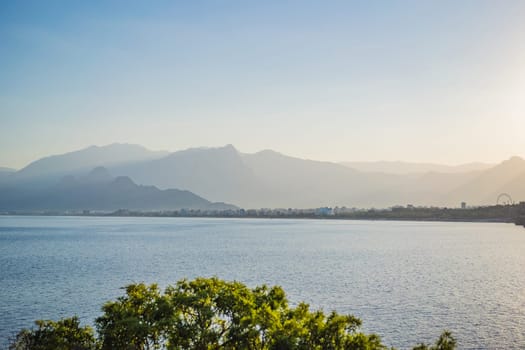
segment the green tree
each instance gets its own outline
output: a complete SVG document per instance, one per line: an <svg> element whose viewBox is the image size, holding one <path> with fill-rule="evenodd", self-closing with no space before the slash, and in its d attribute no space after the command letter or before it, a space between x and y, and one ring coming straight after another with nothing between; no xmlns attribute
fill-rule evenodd
<svg viewBox="0 0 525 350"><path fill-rule="evenodd" d="M440 336L436 343L435 348L437 350L454 350L456 347L456 341L452 336L451 332L447 331L444 331Z"/></svg>
<svg viewBox="0 0 525 350"><path fill-rule="evenodd" d="M193 349L197 350L212 349L228 349L251 348L256 342L259 332L254 326L253 321L256 311L254 293L244 285L238 282L228 282L215 278L198 278L192 281L182 280L172 287L167 288L166 295L172 307L176 311L168 332L168 349Z"/></svg>
<svg viewBox="0 0 525 350"><path fill-rule="evenodd" d="M57 321L43 320L39 320L35 322L37 329L24 329L20 331L13 342L9 346L10 350L97 350L97 343L95 339L93 329L87 326L81 327L78 317L72 317Z"/></svg>
<svg viewBox="0 0 525 350"><path fill-rule="evenodd" d="M215 278L207 279L202 278L192 281L181 281L174 287L168 288L166 292L176 312L176 317L170 330L168 341L170 349L192 349L196 350L213 349L228 349L281 350L324 349L328 350L347 349L384 349L376 335L367 336L357 331L362 321L350 315L340 315L334 312L327 316L321 311L311 312L307 304L302 303L295 308L289 307L283 290L279 287L269 288L265 286L250 289L238 282L226 282Z"/></svg>
<svg viewBox="0 0 525 350"><path fill-rule="evenodd" d="M450 331L444 331L440 336L436 342L435 345L431 346L422 343L413 348L413 350L452 350L456 349L456 341L454 337L452 335Z"/></svg>
<svg viewBox="0 0 525 350"><path fill-rule="evenodd" d="M382 350L386 349L377 335L360 332L361 320L351 315L341 315L335 312L326 314L321 310L312 311L308 304L301 303L294 307L289 306L284 290L277 286L273 287L261 286L251 289L241 283L224 281L217 278L198 278L194 280L181 280L176 285L167 287L163 294L156 285L134 284L125 287L125 295L105 304L102 309L104 314L96 320L98 340L90 327L81 327L76 317L55 321L36 321L37 329L21 331L8 349L13 350L151 350L159 349L174 350L232 350L236 349L255 350ZM446 330L433 346L419 345L413 350L454 350L456 345L455 339Z"/></svg>
<svg viewBox="0 0 525 350"><path fill-rule="evenodd" d="M133 284L126 287L126 295L117 299L117 301L106 303L103 307L104 315L96 319L97 329L100 337L102 350L121 349L125 350L160 349L163 345L164 333L167 326L172 317L173 310L168 303L165 297L161 295L157 285L153 284L149 286L142 284Z"/></svg>

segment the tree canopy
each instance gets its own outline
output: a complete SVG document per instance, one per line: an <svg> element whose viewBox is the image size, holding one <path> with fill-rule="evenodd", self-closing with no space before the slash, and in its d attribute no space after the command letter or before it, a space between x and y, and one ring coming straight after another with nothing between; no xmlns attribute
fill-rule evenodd
<svg viewBox="0 0 525 350"><path fill-rule="evenodd" d="M321 310L311 310L308 304L301 303L294 307L289 306L284 290L280 287L261 286L250 288L241 283L224 281L217 278L198 278L194 280L182 280L162 292L156 284L132 284L125 287L125 295L107 303L102 308L103 314L95 320L97 334L88 326L80 326L78 318L74 317L56 321L36 321L36 328L22 330L11 343L9 350L107 350L111 349L134 350L164 349L169 350L232 350L236 349L257 350L372 350L387 349L376 334L364 334L360 329L361 321L352 315L343 315L333 312L326 314ZM444 332L433 347L421 343L413 350L448 350L455 349L456 342L449 332Z"/></svg>

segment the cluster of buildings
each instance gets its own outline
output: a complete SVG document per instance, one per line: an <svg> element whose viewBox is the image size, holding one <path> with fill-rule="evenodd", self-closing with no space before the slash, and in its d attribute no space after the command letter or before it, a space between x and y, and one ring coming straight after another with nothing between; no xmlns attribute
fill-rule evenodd
<svg viewBox="0 0 525 350"><path fill-rule="evenodd" d="M35 213L40 215L61 215L104 216L153 216L176 217L236 217L269 218L290 217L294 218L317 217L337 217L360 216L370 213L386 212L397 213L409 211L432 210L437 211L448 208L420 206L415 206L410 203L405 206L399 205L384 209L345 207L323 207L302 209L298 208L287 208L233 209L190 209L190 208L174 210L142 211L125 209L120 209L114 212L94 210L52 211L45 211ZM7 212L2 214L25 214L30 215L36 212ZM467 207L466 202L461 202L460 209L471 209L476 207Z"/></svg>

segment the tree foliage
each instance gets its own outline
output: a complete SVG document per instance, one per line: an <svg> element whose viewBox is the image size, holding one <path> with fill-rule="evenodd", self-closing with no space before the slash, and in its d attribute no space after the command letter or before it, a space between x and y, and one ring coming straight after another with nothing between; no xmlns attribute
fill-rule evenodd
<svg viewBox="0 0 525 350"><path fill-rule="evenodd" d="M97 350L97 343L95 339L93 329L87 326L81 327L77 317L63 319L58 321L42 320L35 321L37 328L30 330L25 329L19 332L15 339L9 347L10 350Z"/></svg>
<svg viewBox="0 0 525 350"><path fill-rule="evenodd" d="M413 350L454 350L456 347L456 341L453 337L450 331L444 331L440 336L436 342L435 345L431 346L427 345L423 343L413 348Z"/></svg>
<svg viewBox="0 0 525 350"><path fill-rule="evenodd" d="M95 340L92 328L80 326L77 318L64 319L57 322L49 321L37 321L37 329L21 331L11 345L9 350L110 350L152 350L156 349L177 350L232 350L236 349L257 350L373 350L386 349L377 335L360 332L361 320L351 315L341 315L335 312L326 314L321 310L312 310L305 302L291 308L281 287L260 286L252 289L241 283L224 281L217 278L198 278L194 280L182 280L161 292L157 285L133 284L125 287L125 295L105 304L102 309L103 315L95 320L98 336ZM455 348L455 341L449 332L444 332L433 347L421 344L414 350L450 350Z"/></svg>

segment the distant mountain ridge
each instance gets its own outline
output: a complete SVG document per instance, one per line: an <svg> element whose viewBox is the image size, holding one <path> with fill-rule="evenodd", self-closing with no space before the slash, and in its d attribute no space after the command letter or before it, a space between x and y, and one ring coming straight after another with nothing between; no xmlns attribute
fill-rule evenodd
<svg viewBox="0 0 525 350"><path fill-rule="evenodd" d="M26 178L28 177L77 172L82 172L100 166L107 166L153 159L163 157L169 153L165 151L151 151L140 145L115 143L104 146L91 146L80 150L67 153L60 155L44 157L31 163L17 172L17 176Z"/></svg>
<svg viewBox="0 0 525 350"><path fill-rule="evenodd" d="M372 182L376 188L382 188L392 181L391 177L380 174L367 175L364 179L361 173L338 164L327 162L311 161L290 157L271 151L265 151L254 154L242 154L231 145L217 148L199 148L175 152L166 157L150 161L110 168L117 175L127 175L140 183L154 184L162 188L174 187L187 189L212 200L219 200L237 204L244 207L313 207L335 203L339 205L351 202L356 198L362 201L367 201L368 193L362 190L362 181ZM372 197L367 204L372 204Z"/></svg>
<svg viewBox="0 0 525 350"><path fill-rule="evenodd" d="M12 183L27 186L47 177L46 187L52 180L55 184L61 176L73 175L79 180L79 167L84 168L85 158L90 159L91 168L102 165L116 176L125 176L140 184L155 186L159 189L176 188L189 191L212 201L232 203L245 208L305 208L325 206L374 207L382 208L397 205L412 204L416 205L457 206L464 201L471 205L495 204L499 192L508 192L516 201L525 200L525 160L515 157L494 166L481 163L473 163L457 166L445 166L437 164L419 164L398 162L390 163L367 163L352 167L338 163L308 160L288 156L271 150L267 150L251 154L241 153L232 145L214 148L195 148L169 153L158 153L145 150L142 146L125 145L132 155L119 154L118 159L114 158L114 145L95 148L97 156L92 158L86 157L92 150L87 149L42 159L15 173L8 175L12 182L0 181L0 187L12 187ZM49 172L55 162L60 165L60 171ZM364 166L372 166L379 171L364 171ZM31 181L26 181L25 174L31 169Z"/></svg>
<svg viewBox="0 0 525 350"><path fill-rule="evenodd" d="M126 174L141 183L149 183L163 187L176 186L187 189L214 200L222 200L246 207L304 207L333 206L384 207L407 203L425 205L448 206L457 206L463 201L473 205L494 204L497 197L493 191L488 192L486 186L476 188L474 192L465 190L470 182L476 182L479 177L497 167L479 163L473 163L455 167L443 166L448 172L429 171L424 173L398 174L391 174L383 172L366 172L335 163L301 159L287 156L270 150L249 154L239 152L231 144L223 147L191 149L172 153L168 156L153 161L133 164L115 169L118 174ZM493 188L503 187L507 182L496 181ZM508 179L519 175L509 168ZM524 162L521 158L515 156L515 162ZM518 193L517 188L510 192Z"/></svg>
<svg viewBox="0 0 525 350"><path fill-rule="evenodd" d="M402 175L409 174L421 174L430 172L447 173L457 173L484 170L494 166L496 164L491 164L478 162L474 162L457 165L447 165L432 163L421 163L397 161L372 161L370 162L341 162L341 164L360 171L369 172L379 172Z"/></svg>
<svg viewBox="0 0 525 350"><path fill-rule="evenodd" d="M112 177L107 169L99 167L94 169L87 175L77 177L72 175L65 176L54 186L44 189L28 191L21 188L13 188L0 190L0 210L7 211L79 211L83 210L112 211L120 209L147 211L176 210L183 209L218 210L235 209L235 206L223 203L213 203L188 191L174 189L160 190L153 186L137 185L127 176Z"/></svg>
<svg viewBox="0 0 525 350"><path fill-rule="evenodd" d="M478 177L458 188L451 194L452 198L458 199L468 197L475 203L487 203L491 201L494 203L500 193L509 193L515 201L520 201L525 200L525 182L519 181L525 177L525 160L519 157L512 157L495 166L481 173Z"/></svg>

